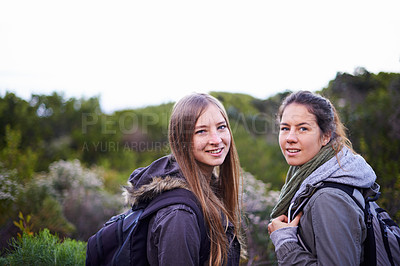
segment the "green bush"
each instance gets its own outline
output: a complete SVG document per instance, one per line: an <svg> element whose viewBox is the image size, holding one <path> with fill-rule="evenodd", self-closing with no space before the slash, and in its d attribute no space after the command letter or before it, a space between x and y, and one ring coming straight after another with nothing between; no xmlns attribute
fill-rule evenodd
<svg viewBox="0 0 400 266"><path fill-rule="evenodd" d="M73 234L67 236L82 240L86 240L92 235L112 216L120 212L123 206L123 198L121 193L114 195L107 192L104 187L103 179L104 171L98 167L90 168L86 168L79 160L67 161L60 160L51 164L49 168L49 173L43 176L43 179L54 192L62 207L62 213L69 222L73 224L76 230ZM51 229L48 225L42 227ZM51 217L46 218L50 221Z"/></svg>
<svg viewBox="0 0 400 266"><path fill-rule="evenodd" d="M0 259L0 265L85 265L86 249L86 242L78 241L67 238L61 241L57 235L52 235L48 229L45 229L34 236L30 236L25 234L20 238L12 239L10 244L11 248L6 256Z"/></svg>
<svg viewBox="0 0 400 266"><path fill-rule="evenodd" d="M68 236L70 237L72 233L76 231L75 227L66 217L63 212L62 206L53 195L52 188L47 184L41 180L33 180L26 184L19 194L14 208L26 215L29 214L32 216L33 232L38 232L44 228L48 228L52 233L57 232L61 237ZM8 218L14 220L18 212L12 216Z"/></svg>
<svg viewBox="0 0 400 266"><path fill-rule="evenodd" d="M276 204L280 191L271 190L271 184L267 184L255 178L252 174L245 172L243 181L243 196L242 209L244 217L243 222L244 236L246 239L248 260L247 258L246 265L277 265L277 261L275 256L274 247L267 233L267 228L273 206Z"/></svg>

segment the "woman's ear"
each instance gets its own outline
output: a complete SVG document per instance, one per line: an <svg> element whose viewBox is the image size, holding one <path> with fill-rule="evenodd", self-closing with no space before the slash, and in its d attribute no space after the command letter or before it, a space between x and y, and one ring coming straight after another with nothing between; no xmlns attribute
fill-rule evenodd
<svg viewBox="0 0 400 266"><path fill-rule="evenodd" d="M322 146L324 146L328 144L331 138L331 133L330 133L323 135L322 140Z"/></svg>

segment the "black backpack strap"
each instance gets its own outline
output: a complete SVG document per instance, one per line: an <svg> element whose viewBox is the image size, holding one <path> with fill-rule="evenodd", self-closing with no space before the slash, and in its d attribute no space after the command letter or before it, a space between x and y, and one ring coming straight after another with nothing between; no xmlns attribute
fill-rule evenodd
<svg viewBox="0 0 400 266"><path fill-rule="evenodd" d="M121 220L117 230L118 244L120 248L118 252L116 252L112 260L111 265L126 265L126 263L130 261L130 241L124 241L127 239L131 238L134 231L133 227L137 224L140 217L143 212L143 209L135 209L137 210L132 210L127 213L125 217Z"/></svg>
<svg viewBox="0 0 400 266"><path fill-rule="evenodd" d="M358 189L350 185L342 184L331 182L323 182L323 185L320 187L330 187L339 189L343 191L350 196L364 213L364 218L366 225L367 233L367 237L364 242L364 260L362 264L363 266L370 265L376 265L376 250L375 237L373 225L372 220L372 214L368 202L365 202L365 207L363 207L358 199L354 195L354 190Z"/></svg>
<svg viewBox="0 0 400 266"><path fill-rule="evenodd" d="M96 233L95 239L96 241L97 254L100 262L104 260L104 252L102 244L102 232L104 229L104 227L100 229L100 230L97 235Z"/></svg>
<svg viewBox="0 0 400 266"><path fill-rule="evenodd" d="M169 191L164 192L151 201L145 209L140 217L135 233L134 239L135 239L131 248L133 258L132 261L135 265L146 265L147 261L147 257L139 256L146 250L148 225L151 217L159 210L165 207L175 204L184 204L190 207L196 214L201 235L200 258L200 265L203 265L208 260L210 249L210 241L209 243L207 228L204 220L204 216L197 199L191 191L184 189L174 189Z"/></svg>
<svg viewBox="0 0 400 266"><path fill-rule="evenodd" d="M294 218L297 214L301 212L310 199L312 195L314 195L315 191L327 187L339 189L348 194L363 211L365 210L364 206L362 205L360 201L362 199L357 199L354 195L354 191L355 187L348 185L332 182L327 182L323 181L323 182L318 183L314 188L311 194L311 196L307 196L301 199L302 200L298 205L297 209L292 213L291 218L294 219Z"/></svg>
<svg viewBox="0 0 400 266"><path fill-rule="evenodd" d="M366 266L367 265L371 265L375 266L376 264L376 248L375 237L374 228L372 220L372 214L370 208L370 206L367 202L364 211L367 233L367 238L365 239L364 246L364 261L362 265Z"/></svg>
<svg viewBox="0 0 400 266"><path fill-rule="evenodd" d="M377 212L377 217L380 222L379 222L383 240L386 252L387 252L388 258L391 264L392 265L396 265L393 259L394 258L392 254L390 246L388 237L387 236L390 229L386 226L394 226L398 227L398 225L391 219L386 218L386 219L382 217L382 214L387 213L387 211L380 207L379 208L375 208L376 214ZM399 246L400 246L400 239L395 233L394 235L395 239L396 239Z"/></svg>
<svg viewBox="0 0 400 266"><path fill-rule="evenodd" d="M360 202L354 195L354 189L356 188L350 185L343 184L331 182L323 182L323 184L321 187L321 188L328 187L335 188L339 189L343 191L351 197L355 202L358 206L358 207L364 211L365 208L364 207Z"/></svg>

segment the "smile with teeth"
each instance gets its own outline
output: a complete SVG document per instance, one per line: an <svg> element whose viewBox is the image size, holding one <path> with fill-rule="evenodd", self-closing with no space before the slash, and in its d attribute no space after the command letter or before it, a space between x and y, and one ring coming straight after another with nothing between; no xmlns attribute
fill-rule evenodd
<svg viewBox="0 0 400 266"><path fill-rule="evenodd" d="M300 152L300 150L298 149L287 149L288 152L293 153Z"/></svg>
<svg viewBox="0 0 400 266"><path fill-rule="evenodd" d="M219 148L219 149L208 151L206 151L213 154L217 154L221 152L222 150L222 148Z"/></svg>

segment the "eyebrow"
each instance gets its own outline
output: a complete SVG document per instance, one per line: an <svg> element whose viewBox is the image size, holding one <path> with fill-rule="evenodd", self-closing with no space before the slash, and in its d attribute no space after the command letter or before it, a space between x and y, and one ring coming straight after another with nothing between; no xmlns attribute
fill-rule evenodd
<svg viewBox="0 0 400 266"><path fill-rule="evenodd" d="M308 125L310 126L312 125L306 122L303 122L295 125L296 126ZM283 122L279 124L281 125L285 125L289 126L289 124L284 122Z"/></svg>
<svg viewBox="0 0 400 266"><path fill-rule="evenodd" d="M195 129L201 128L205 128L209 126L207 125L197 125L199 126L195 126ZM223 124L227 124L228 123L224 120L222 121L221 121L215 124L218 126Z"/></svg>

